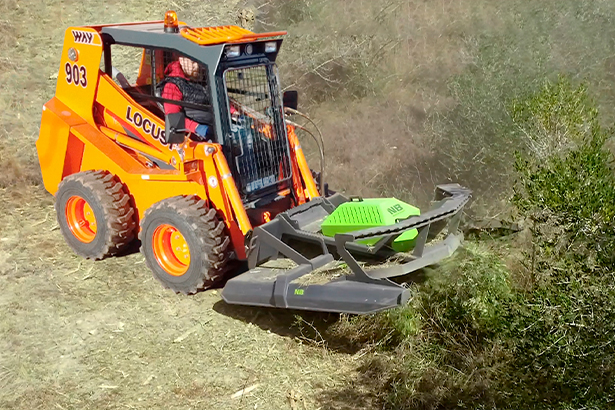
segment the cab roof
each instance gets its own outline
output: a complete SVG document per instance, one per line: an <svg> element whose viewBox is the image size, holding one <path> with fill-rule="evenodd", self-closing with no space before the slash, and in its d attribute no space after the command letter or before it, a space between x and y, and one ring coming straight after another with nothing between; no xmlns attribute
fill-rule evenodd
<svg viewBox="0 0 615 410"><path fill-rule="evenodd" d="M281 36L288 33L285 31L262 33L256 33L240 27L231 25L225 25L227 26L207 27L198 28L184 27L180 28L180 34L184 37L200 45L206 45L224 43L247 42L259 39Z"/></svg>
<svg viewBox="0 0 615 410"><path fill-rule="evenodd" d="M202 46L235 43L242 43L262 39L282 36L288 33L284 31L264 33L256 33L240 27L231 25L222 26L193 28L183 23L179 23L179 33L173 33L165 32L163 21L107 25L94 27L112 38L115 43L134 45L157 47L182 48L188 42Z"/></svg>

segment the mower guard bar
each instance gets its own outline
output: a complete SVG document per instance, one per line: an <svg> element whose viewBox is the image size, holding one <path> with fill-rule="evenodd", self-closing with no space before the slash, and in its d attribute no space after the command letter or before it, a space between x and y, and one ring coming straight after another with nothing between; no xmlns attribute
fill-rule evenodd
<svg viewBox="0 0 615 410"><path fill-rule="evenodd" d="M249 271L228 281L221 296L227 303L238 304L361 314L374 312L404 304L409 298L408 288L389 280L394 277L403 276L451 256L459 246L464 237L459 227L462 210L471 197L471 191L457 184L437 185L434 205L431 209L421 215L402 220L393 225L381 226L327 237L319 233L321 222L341 204L349 200L338 193L328 198L318 198L278 215L271 221L254 229L253 234L246 236ZM397 265L378 268L366 271L354 256L373 257L383 257L395 255L390 246L399 235L411 229L418 229L412 254L402 254L410 260ZM332 280L328 283L301 285L293 281L334 261L331 250L336 252L348 266L352 273ZM281 254L298 265L290 270L278 270L259 266L268 261L277 259ZM295 242L313 243L320 249L320 255L309 259L291 246ZM356 241L377 238L377 242L370 246L364 245ZM445 228L447 233L442 240L433 241Z"/></svg>

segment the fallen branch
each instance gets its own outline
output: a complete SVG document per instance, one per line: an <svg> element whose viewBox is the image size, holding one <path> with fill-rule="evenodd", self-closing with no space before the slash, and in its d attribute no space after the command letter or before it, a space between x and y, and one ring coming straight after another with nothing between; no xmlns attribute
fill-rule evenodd
<svg viewBox="0 0 615 410"><path fill-rule="evenodd" d="M238 391L232 395L231 396L232 399L238 398L246 394L247 394L255 389L260 385L258 383L245 388Z"/></svg>

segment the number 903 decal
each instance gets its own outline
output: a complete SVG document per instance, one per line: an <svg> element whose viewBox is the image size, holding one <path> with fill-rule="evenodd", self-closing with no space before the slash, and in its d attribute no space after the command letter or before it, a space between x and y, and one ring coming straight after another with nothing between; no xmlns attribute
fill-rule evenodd
<svg viewBox="0 0 615 410"><path fill-rule="evenodd" d="M66 80L69 84L73 84L85 88L87 87L87 72L85 66L79 66L76 64L72 64L67 62L65 66Z"/></svg>

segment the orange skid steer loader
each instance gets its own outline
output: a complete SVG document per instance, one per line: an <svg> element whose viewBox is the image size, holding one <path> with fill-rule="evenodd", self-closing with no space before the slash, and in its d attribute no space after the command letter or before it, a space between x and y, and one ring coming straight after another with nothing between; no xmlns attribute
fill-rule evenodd
<svg viewBox="0 0 615 410"><path fill-rule="evenodd" d="M285 111L296 112L296 92L281 93L275 62L285 32L257 34L235 26L193 28L177 20L175 12L167 12L164 21L67 28L55 96L44 105L37 149L45 188L55 196L58 223L69 246L80 256L96 260L119 253L138 239L148 267L166 288L189 295L228 278L221 296L227 303L350 313L370 313L404 304L410 296L405 286L391 280L451 256L463 238L458 228L461 211L470 198L470 191L456 184L438 186L434 206L422 214L415 208L395 200L364 200L328 193L321 181L317 184L303 154L293 124L285 118ZM349 273L313 284L301 279L338 259L348 266ZM385 258L395 254L397 245L404 247L406 263L369 270L357 260ZM282 257L293 262L287 269L266 268L267 262ZM168 89L181 91L181 98L169 98ZM238 275L236 269L247 261L248 270ZM196 65L196 70L186 73L184 62ZM185 75L171 75L180 65ZM134 71L120 71L132 66Z"/></svg>

